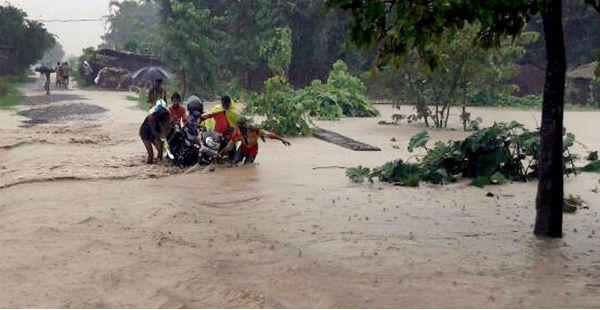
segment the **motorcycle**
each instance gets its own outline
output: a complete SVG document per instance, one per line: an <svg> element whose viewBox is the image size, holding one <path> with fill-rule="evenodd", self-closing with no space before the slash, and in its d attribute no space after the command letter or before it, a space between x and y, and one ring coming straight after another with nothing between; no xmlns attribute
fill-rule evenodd
<svg viewBox="0 0 600 310"><path fill-rule="evenodd" d="M201 135L202 148L201 150L198 165L207 165L218 162L220 157L219 152L225 147L227 143L226 138L214 132L210 131L203 131Z"/></svg>
<svg viewBox="0 0 600 310"><path fill-rule="evenodd" d="M174 129L166 139L165 146L167 156L172 164L179 167L189 167L196 164L204 166L219 162L220 157L219 153L227 144L228 140L223 136L211 131L207 131L205 127L190 123L184 125L181 123L176 125Z"/></svg>
<svg viewBox="0 0 600 310"><path fill-rule="evenodd" d="M173 165L180 167L187 167L192 166L198 163L201 146L199 139L198 141L199 130L195 124L188 123L186 126L181 123L176 125L174 129L166 140L166 152L167 156Z"/></svg>

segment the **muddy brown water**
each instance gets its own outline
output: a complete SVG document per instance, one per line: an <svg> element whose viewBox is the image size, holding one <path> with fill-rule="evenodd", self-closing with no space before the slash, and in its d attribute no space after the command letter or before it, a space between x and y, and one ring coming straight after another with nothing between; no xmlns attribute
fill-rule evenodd
<svg viewBox="0 0 600 310"><path fill-rule="evenodd" d="M359 165L376 166L392 159L411 157L406 147L411 136L424 129L421 124L377 125L397 112L388 106L377 106L383 116L376 118L342 119L338 122L317 122L318 126L381 148L382 152L356 152L313 138L292 138L288 149L276 140L261 144L257 165L238 168L217 167L215 171L198 169L188 172L163 165L143 165L145 153L136 131L146 112L130 108L136 103L125 100L126 93L72 90L56 92L85 97L85 103L106 109L101 118L42 124L29 128L17 127L26 119L9 110L0 112L0 307L171 307L350 307L373 308L408 307L600 307L600 195L591 190L600 186L598 174L584 174L566 179L566 192L581 196L591 207L565 216L565 237L560 240L544 240L533 237L535 182L476 188L464 181L447 186L423 185L418 188L394 187L386 184L356 185L349 183L342 168ZM600 142L595 131L600 116L599 112L565 112L565 125L587 149L600 149ZM487 126L495 121L517 120L534 129L541 115L537 112L499 109L471 109L472 115L481 116ZM461 131L427 130L433 140L460 139L467 135ZM450 127L460 128L457 110ZM582 154L587 150L578 144L575 151ZM67 106L79 100L53 103ZM41 95L39 91L28 90L28 95Z"/></svg>

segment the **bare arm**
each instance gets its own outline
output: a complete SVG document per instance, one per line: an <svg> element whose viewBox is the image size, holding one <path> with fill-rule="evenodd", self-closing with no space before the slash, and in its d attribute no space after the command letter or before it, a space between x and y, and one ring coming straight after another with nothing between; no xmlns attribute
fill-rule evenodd
<svg viewBox="0 0 600 310"><path fill-rule="evenodd" d="M228 143L225 148L222 149L219 153L219 155L223 156L228 153L235 148L236 140L232 139L228 142Z"/></svg>
<svg viewBox="0 0 600 310"><path fill-rule="evenodd" d="M289 146L292 144L287 140L275 134L270 133L266 132L265 131L263 135L268 137L268 138L281 141L284 145Z"/></svg>
<svg viewBox="0 0 600 310"><path fill-rule="evenodd" d="M200 118L201 121L204 121L208 119L212 118L220 113L224 113L224 111L220 111L222 112L209 113L211 114L208 113L201 115Z"/></svg>

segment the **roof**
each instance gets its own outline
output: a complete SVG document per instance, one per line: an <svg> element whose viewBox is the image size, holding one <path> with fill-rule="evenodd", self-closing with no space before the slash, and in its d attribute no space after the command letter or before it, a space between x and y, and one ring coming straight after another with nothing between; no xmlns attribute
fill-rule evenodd
<svg viewBox="0 0 600 310"><path fill-rule="evenodd" d="M592 79L594 76L597 65L597 64L596 60L594 62L579 66L567 72L567 78L574 79L578 79L580 78L585 79Z"/></svg>
<svg viewBox="0 0 600 310"><path fill-rule="evenodd" d="M160 58L158 57L142 55L128 52L117 51L110 49L100 49L97 53L101 55L109 56L112 57L129 59L137 61L146 62L160 62Z"/></svg>

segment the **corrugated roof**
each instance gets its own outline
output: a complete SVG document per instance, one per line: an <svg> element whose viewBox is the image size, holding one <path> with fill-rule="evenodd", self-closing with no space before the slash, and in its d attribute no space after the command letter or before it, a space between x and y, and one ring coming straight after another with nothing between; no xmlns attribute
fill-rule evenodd
<svg viewBox="0 0 600 310"><path fill-rule="evenodd" d="M575 79L578 78L590 79L593 78L597 65L596 61L575 68L571 70L567 73L567 78Z"/></svg>

